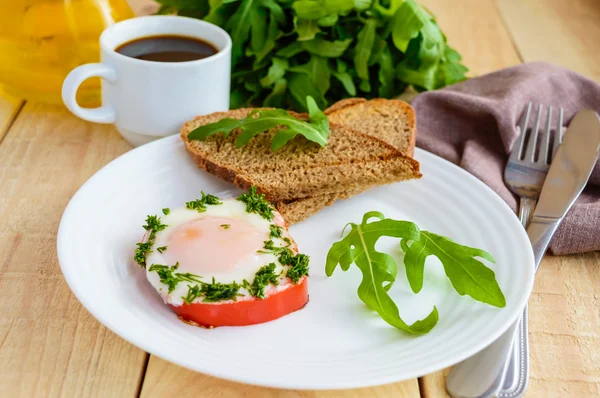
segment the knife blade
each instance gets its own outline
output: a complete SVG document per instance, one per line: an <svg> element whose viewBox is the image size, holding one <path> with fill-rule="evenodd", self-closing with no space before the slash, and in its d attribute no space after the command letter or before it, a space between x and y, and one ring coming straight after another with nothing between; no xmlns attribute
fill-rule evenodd
<svg viewBox="0 0 600 398"><path fill-rule="evenodd" d="M573 119L553 160L542 189L538 203L532 217L537 217L538 222L546 223L551 220L559 221L563 219L585 186L597 161L600 147L600 119L597 113L591 109L578 112Z"/></svg>
<svg viewBox="0 0 600 398"><path fill-rule="evenodd" d="M534 253L536 271L554 233L573 204L584 188L597 161L600 149L600 119L594 110L585 110L577 113L572 120L560 146L553 159L541 192L540 197L527 231ZM451 397L459 398L489 398L497 395L505 375L499 370L506 368L519 318L492 344L472 357L458 364L452 368L446 381L446 388ZM473 385L471 376L474 371L479 374L477 385Z"/></svg>

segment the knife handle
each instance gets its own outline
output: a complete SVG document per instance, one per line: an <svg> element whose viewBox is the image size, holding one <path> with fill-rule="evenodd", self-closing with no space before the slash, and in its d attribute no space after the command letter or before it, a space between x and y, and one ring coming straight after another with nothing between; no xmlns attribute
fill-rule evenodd
<svg viewBox="0 0 600 398"><path fill-rule="evenodd" d="M558 219L540 216L534 214L528 227L527 232L533 249L535 261L535 270L537 270L544 255L556 230L560 224L563 218Z"/></svg>

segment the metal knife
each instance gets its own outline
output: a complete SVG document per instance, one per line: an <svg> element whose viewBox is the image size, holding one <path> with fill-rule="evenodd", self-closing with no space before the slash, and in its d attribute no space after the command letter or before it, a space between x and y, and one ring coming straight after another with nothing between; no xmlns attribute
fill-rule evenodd
<svg viewBox="0 0 600 398"><path fill-rule="evenodd" d="M584 188L597 161L600 149L600 118L594 110L585 110L577 113L571 122L563 138L563 142L556 153L549 170L527 232L533 248L535 259L535 269L537 269L554 233L573 204ZM453 398L484 398L495 397L501 387L504 375L501 370L506 368L519 319L517 319L495 342L474 356L454 366L447 377L446 389ZM472 377L474 373L479 377Z"/></svg>

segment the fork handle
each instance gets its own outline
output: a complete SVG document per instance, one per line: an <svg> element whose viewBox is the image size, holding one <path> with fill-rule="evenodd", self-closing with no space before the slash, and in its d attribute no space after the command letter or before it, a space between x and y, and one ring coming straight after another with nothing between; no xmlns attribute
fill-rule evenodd
<svg viewBox="0 0 600 398"><path fill-rule="evenodd" d="M527 228L531 219L531 217L534 211L537 200L532 198L525 197L521 197L520 201L519 212L519 218L524 228Z"/></svg>
<svg viewBox="0 0 600 398"><path fill-rule="evenodd" d="M512 349L510 357L502 370L503 377L501 387L497 394L497 398L516 398L522 396L527 387L529 376L529 351L528 328L528 306L526 305L520 318L517 329L512 345ZM519 218L524 228L528 226L537 201L523 196L520 201L519 212Z"/></svg>

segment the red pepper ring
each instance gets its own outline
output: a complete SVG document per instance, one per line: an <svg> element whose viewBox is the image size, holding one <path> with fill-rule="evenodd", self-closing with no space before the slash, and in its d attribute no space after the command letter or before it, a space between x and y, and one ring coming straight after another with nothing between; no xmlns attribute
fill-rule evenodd
<svg viewBox="0 0 600 398"><path fill-rule="evenodd" d="M221 326L244 326L268 322L276 319L303 308L308 303L308 279L305 275L297 285L291 284L286 288L263 299L252 298L241 301L221 304L217 303L210 303L196 302L179 306L169 305L182 321L194 325L209 328Z"/></svg>

